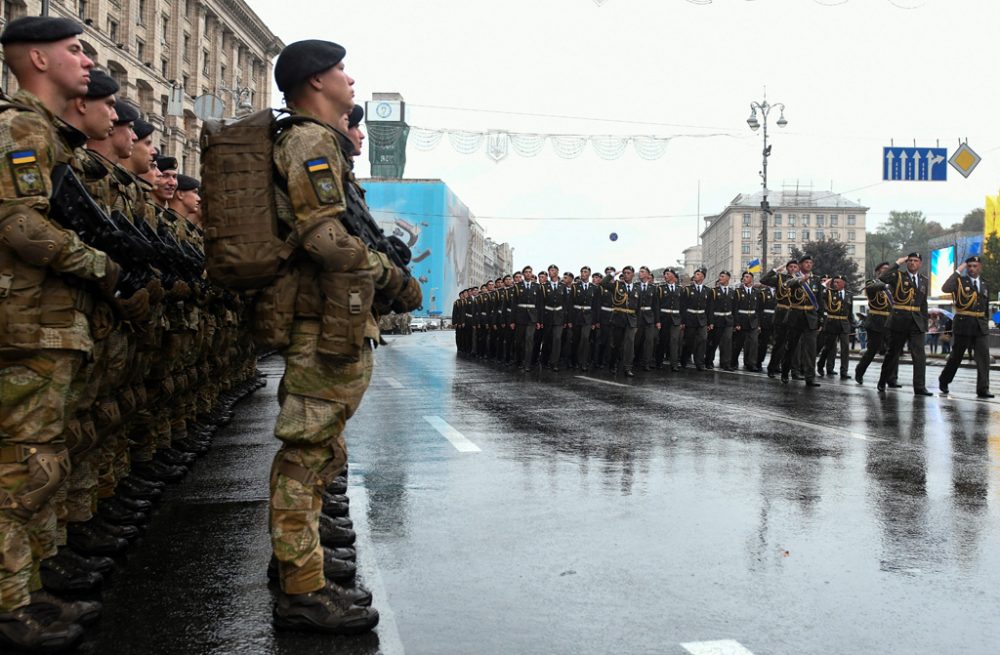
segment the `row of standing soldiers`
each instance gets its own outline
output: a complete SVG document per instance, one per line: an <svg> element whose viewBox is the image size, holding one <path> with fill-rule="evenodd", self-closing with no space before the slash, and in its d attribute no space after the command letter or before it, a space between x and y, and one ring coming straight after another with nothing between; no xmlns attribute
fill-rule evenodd
<svg viewBox="0 0 1000 655"><path fill-rule="evenodd" d="M68 595L98 589L115 564L108 556L122 553L138 536L166 483L181 479L197 456L205 452L215 427L229 420L232 403L259 385L254 347L245 323L246 299L212 286L196 266L185 278L157 268L134 270L126 253L111 253L94 246L90 235L69 226L78 207L62 207L51 197L56 177L70 172L85 189L84 204L94 203L105 216L113 215L204 262L197 179L178 175L178 161L156 153L153 125L140 119L138 109L115 98L119 86L110 76L94 69L76 37L83 28L73 20L30 16L9 22L0 38L8 64L21 89L0 102L0 324L0 650L49 651L72 647L102 610L98 601L67 601Z"/></svg>
<svg viewBox="0 0 1000 655"><path fill-rule="evenodd" d="M735 371L742 355L744 370L761 373L769 350L768 377L803 379L807 386L819 386L815 376L834 375L839 358L839 377L849 379L850 338L859 328L844 275L819 278L812 276L812 256L806 255L764 274L758 284L750 271L743 272L739 285L731 289L729 272L722 271L714 288L705 284L705 268L696 269L690 284L681 286L678 273L668 267L658 284L647 267L640 267L637 281L632 267L626 265L619 276L611 266L601 275L584 266L577 277L552 265L535 280L532 267L461 292L452 309L458 352L528 370L538 366L552 368L606 368L632 376L634 368L679 370L692 365L698 370L713 369L718 352L720 369ZM869 336L868 346L854 372L859 385L876 355L884 354L878 388L898 387L897 370L903 347L909 347L914 364L914 392L926 396L924 338L927 328L927 277L919 274L921 255L912 253L893 264L881 263L864 286L868 307L863 326ZM955 340L957 345L938 382L945 393L965 350L974 351L978 372L977 393L989 398L987 328L988 294L979 277L979 258L972 258L944 285L956 302ZM962 275L968 266L975 269L974 275Z"/></svg>

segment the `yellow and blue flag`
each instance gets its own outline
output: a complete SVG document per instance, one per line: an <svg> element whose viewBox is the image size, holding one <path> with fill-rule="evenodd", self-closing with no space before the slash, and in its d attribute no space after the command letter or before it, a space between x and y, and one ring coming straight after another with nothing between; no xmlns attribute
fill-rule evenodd
<svg viewBox="0 0 1000 655"><path fill-rule="evenodd" d="M760 258L756 258L748 262L747 266L747 270L751 273L759 273L762 269Z"/></svg>

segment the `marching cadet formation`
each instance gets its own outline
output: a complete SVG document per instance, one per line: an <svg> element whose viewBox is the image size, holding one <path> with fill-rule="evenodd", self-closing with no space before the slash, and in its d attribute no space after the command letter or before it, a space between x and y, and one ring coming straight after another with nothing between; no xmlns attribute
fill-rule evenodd
<svg viewBox="0 0 1000 655"><path fill-rule="evenodd" d="M669 369L676 372L683 368L737 370L741 356L745 372L761 372L770 351L766 373L788 385L790 378L803 380L807 387L821 386L814 378L826 375L849 379L849 338L859 327L844 275L819 279L812 274L813 257L806 255L764 274L758 283L747 270L733 288L729 271L721 271L714 286L706 284L706 269L696 269L689 284L681 287L677 270L666 268L661 282L655 282L648 267L624 267L620 273L610 266L601 275L584 266L577 277L551 266L535 278L532 267L460 292L452 308L457 350L463 355L491 361L526 372L539 368L604 369L633 378L635 370ZM913 390L916 395L931 395L925 383L928 278L920 273L922 256L912 252L893 263L880 263L864 286L869 306L863 324L869 343L854 371L855 382L863 385L865 373L878 353L884 354L876 389L899 388L896 371L903 348L908 348L913 362ZM990 399L988 332L989 293L980 277L980 258L971 256L944 285L955 305L954 345L938 383L945 395L966 351L972 354L977 366L977 396Z"/></svg>
<svg viewBox="0 0 1000 655"><path fill-rule="evenodd" d="M274 72L293 116L261 167L276 199L261 209L267 226L282 222L278 243L282 266L261 285L218 286L206 273L204 220L215 214L208 204L203 218L199 179L179 174L178 161L156 151L154 129L133 106L116 98L118 83L93 67L78 38L83 26L71 19L30 16L8 22L0 37L6 64L18 80L19 91L0 99L0 442L0 652L52 652L73 649L103 609L94 596L145 525L166 484L179 481L208 446L215 429L231 420L233 403L264 384L257 372L255 343L274 344L288 359L275 435L284 442L271 472L271 532L275 551L268 572L276 594L275 623L280 627L344 633L369 631L379 621L368 591L354 584L354 535L348 513L344 424L358 406L371 375L377 312L414 310L422 302L417 281L341 226L346 196L364 198L351 172L351 159L361 151L361 108L353 105L353 80L343 72L344 48L326 41L299 42L284 49ZM235 190L217 182L214 186L250 199L261 184ZM276 330L283 339L259 340L259 328ZM268 122L263 138L275 136Z"/></svg>

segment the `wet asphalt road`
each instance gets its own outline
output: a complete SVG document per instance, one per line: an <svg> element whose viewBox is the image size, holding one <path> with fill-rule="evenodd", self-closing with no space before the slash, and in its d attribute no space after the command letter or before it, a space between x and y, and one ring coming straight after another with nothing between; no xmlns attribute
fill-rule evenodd
<svg viewBox="0 0 1000 655"><path fill-rule="evenodd" d="M376 634L351 639L274 633L264 570L270 553L266 527L267 472L277 443L271 435L281 361L274 357L261 363L270 384L238 406L236 419L216 438L214 448L160 506L144 539L105 593L106 616L85 650L96 653L493 653L824 654L861 653L996 654L1000 642L1000 402L975 400L972 371L962 370L952 386L953 398L916 398L908 387L881 397L874 390L877 363L865 388L839 378L811 391L756 375L715 372L641 373L633 380L573 372L522 374L455 357L452 332L402 336L377 351L376 376L361 408L348 427L352 516L359 534L359 569L383 617ZM939 368L927 372L933 389Z"/></svg>

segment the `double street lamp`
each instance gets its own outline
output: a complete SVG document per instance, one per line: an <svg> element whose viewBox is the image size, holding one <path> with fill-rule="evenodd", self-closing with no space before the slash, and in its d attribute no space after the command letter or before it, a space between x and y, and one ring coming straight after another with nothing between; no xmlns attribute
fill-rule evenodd
<svg viewBox="0 0 1000 655"><path fill-rule="evenodd" d="M754 101L750 103L751 113L746 123L755 132L763 125L763 133L762 170L760 174L762 178L763 198L761 204L763 215L763 228L761 234L762 253L761 262L761 271L767 271L768 244L767 231L769 220L771 213L768 200L767 167L768 158L771 153L771 148L768 143L768 118L772 109L779 109L779 117L776 122L777 126L782 128L786 126L788 122L784 116L784 103L776 103L772 104L767 101L765 92L765 99L761 102ZM760 112L762 121L758 119L758 112Z"/></svg>

